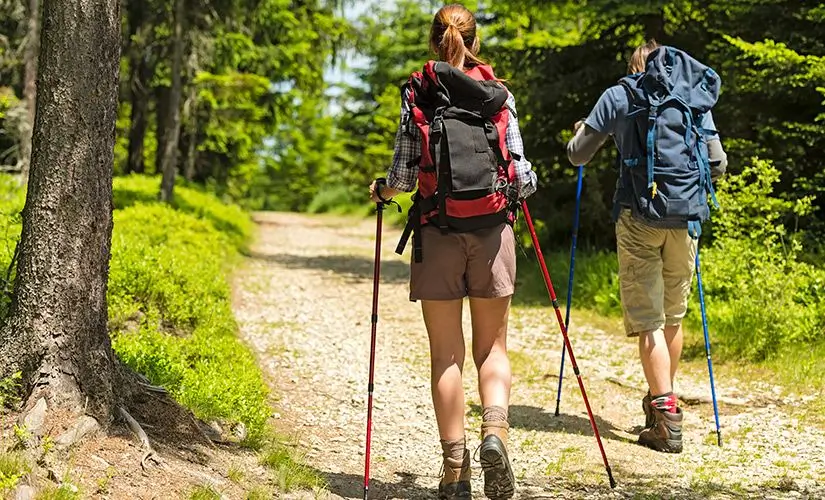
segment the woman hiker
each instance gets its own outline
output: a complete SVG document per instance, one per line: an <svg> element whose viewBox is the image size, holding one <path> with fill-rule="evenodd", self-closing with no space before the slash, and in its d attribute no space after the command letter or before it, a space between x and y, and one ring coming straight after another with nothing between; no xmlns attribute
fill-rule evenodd
<svg viewBox="0 0 825 500"><path fill-rule="evenodd" d="M631 109L638 109L638 100L631 106L635 84L645 71L656 70L659 61L668 66L670 74L656 73L656 79L681 78L679 88L691 87L696 103L711 94L704 106L715 104L715 94L706 92L715 84L717 93L719 83L714 73L677 49L661 47L653 40L635 49L629 62L625 85L615 85L604 92L588 117L574 126L575 135L566 148L570 162L575 165L587 164L609 137L613 138L623 163L614 201L621 301L627 337L638 337L640 359L649 388L642 405L646 417L645 428L639 436L639 443L658 451L678 453L682 450L682 410L678 406L673 384L683 345L682 323L690 292L698 234L690 234L688 221L696 214L699 224L708 216L708 185L725 172L727 161L709 109L698 119L698 133L684 133L687 120L683 111L672 107L668 115L662 114L654 129L659 137L669 129L678 130L679 134L666 137L670 142L659 140L654 148L656 155L652 197L646 197L649 183L644 161L655 156L646 147L655 136L649 133L648 111L630 117ZM643 214L646 207L655 206L667 214L688 206L687 214L680 212L672 224L664 218L654 222ZM702 169L701 160L702 154L708 161L710 179L699 179ZM683 136L689 141L698 141L698 155L685 146ZM691 70L680 74L674 69L680 60ZM671 173L674 165L683 169L679 175ZM697 75L711 80L689 81ZM669 153L680 161L667 161ZM665 209L655 203L665 203Z"/></svg>
<svg viewBox="0 0 825 500"><path fill-rule="evenodd" d="M412 192L418 184L416 207L411 213L410 225L415 227L409 299L420 302L428 335L431 358L431 390L443 455L443 474L437 491L440 499L471 498L470 452L466 449L464 428L465 398L462 381L465 347L462 326L463 297L468 297L472 321L472 352L480 383L478 388L483 408L479 457L484 473L485 495L492 499L512 498L515 483L507 452L508 420L511 373L506 344L509 311L516 273L515 241L512 225L516 203L536 191L536 176L525 157L513 97L478 54L480 45L474 15L462 5L447 5L436 12L428 39L440 62L429 62L422 73L414 73L402 92L400 125L395 139L394 157L384 185L373 182L369 189L372 201L388 200L401 192ZM450 89L436 97L449 96L450 106L439 119L435 110L433 77ZM500 172L492 180L487 169L486 185L471 186L480 176L466 173L481 166ZM487 120L465 120L450 111L463 107ZM474 100L479 95L492 96L490 101ZM484 102L495 102L494 110L480 105ZM422 149L423 138L431 147ZM434 145L440 139L442 146Z"/></svg>

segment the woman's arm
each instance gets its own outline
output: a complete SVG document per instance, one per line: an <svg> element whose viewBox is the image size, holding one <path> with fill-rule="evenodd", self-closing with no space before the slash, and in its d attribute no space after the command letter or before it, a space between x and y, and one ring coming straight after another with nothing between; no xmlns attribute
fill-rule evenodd
<svg viewBox="0 0 825 500"><path fill-rule="evenodd" d="M510 111L510 114L506 131L505 141L507 147L512 154L515 165L516 177L516 182L520 199L524 199L534 193L537 188L537 177L532 168L531 162L526 159L524 155L524 150L523 141L520 131L516 109L514 96L510 94L505 104Z"/></svg>
<svg viewBox="0 0 825 500"><path fill-rule="evenodd" d="M402 92L400 118L395 140L392 165L388 171L386 184L380 188L381 196L387 200L403 192L411 192L415 189L418 173L418 165L413 160L421 156L421 149L420 132L416 126L408 126L411 116L411 110L409 102L409 89L405 87ZM370 186L370 198L377 203L381 201L376 192L376 184L374 181Z"/></svg>

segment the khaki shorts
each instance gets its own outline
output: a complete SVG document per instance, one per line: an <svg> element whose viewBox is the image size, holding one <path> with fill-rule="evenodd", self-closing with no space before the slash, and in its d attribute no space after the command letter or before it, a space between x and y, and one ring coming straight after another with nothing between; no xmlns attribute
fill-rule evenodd
<svg viewBox="0 0 825 500"><path fill-rule="evenodd" d="M470 232L442 234L440 230L431 226L424 226L421 231L422 255L422 263L411 262L410 300L447 300L460 299L467 296L475 298L495 298L509 296L514 293L516 272L515 239L512 227L505 222L497 227Z"/></svg>
<svg viewBox="0 0 825 500"><path fill-rule="evenodd" d="M660 329L666 326L679 325L685 316L695 264L696 243L688 234L687 229L664 229L652 227L633 218L628 210L623 210L616 225L617 248L621 299L626 332L628 336L636 336L641 332Z"/></svg>

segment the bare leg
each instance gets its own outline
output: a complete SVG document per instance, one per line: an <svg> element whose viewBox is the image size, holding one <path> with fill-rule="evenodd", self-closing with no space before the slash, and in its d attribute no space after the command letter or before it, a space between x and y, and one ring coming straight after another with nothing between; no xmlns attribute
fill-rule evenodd
<svg viewBox="0 0 825 500"><path fill-rule="evenodd" d="M446 441L464 439L464 419L465 403L462 376L465 349L461 322L462 300L437 301L421 300L423 315L429 338L431 358L431 390L440 438Z"/></svg>
<svg viewBox="0 0 825 500"><path fill-rule="evenodd" d="M670 366L671 388L673 385L683 346L683 330L681 324L675 325L666 326L664 330L665 341L666 341L669 353L670 361Z"/></svg>
<svg viewBox="0 0 825 500"><path fill-rule="evenodd" d="M658 329L651 331L641 332L639 336L639 350L645 376L647 380L650 391L653 396L665 394L672 391L671 376L671 360L665 338L665 333L663 329Z"/></svg>
<svg viewBox="0 0 825 500"><path fill-rule="evenodd" d="M511 384L511 370L507 352L506 341L510 301L511 296L491 299L470 298L473 334L473 358L479 374L479 392L483 407L497 406L508 409Z"/></svg>

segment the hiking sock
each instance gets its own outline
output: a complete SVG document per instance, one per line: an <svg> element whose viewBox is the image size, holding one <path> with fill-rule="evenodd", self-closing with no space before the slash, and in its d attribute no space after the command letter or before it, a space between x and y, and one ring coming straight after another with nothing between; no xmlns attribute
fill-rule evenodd
<svg viewBox="0 0 825 500"><path fill-rule="evenodd" d="M461 463L464 457L465 449L465 437L457 440L442 440L440 441L443 453L443 458L447 459L448 458L452 460L456 463Z"/></svg>
<svg viewBox="0 0 825 500"><path fill-rule="evenodd" d="M651 396L651 405L656 409L663 412L677 413L677 400L676 396L672 391L664 394L656 396Z"/></svg>
<svg viewBox="0 0 825 500"><path fill-rule="evenodd" d="M483 409L482 420L484 422L508 422L508 410L502 407L498 406L490 406Z"/></svg>

